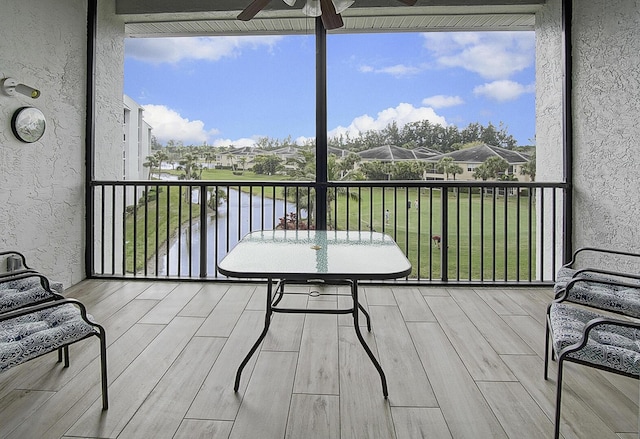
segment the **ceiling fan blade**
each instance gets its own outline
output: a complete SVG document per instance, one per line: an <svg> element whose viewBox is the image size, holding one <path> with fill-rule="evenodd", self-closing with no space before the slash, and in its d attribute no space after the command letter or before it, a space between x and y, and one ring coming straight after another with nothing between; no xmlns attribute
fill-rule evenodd
<svg viewBox="0 0 640 439"><path fill-rule="evenodd" d="M242 21L248 21L255 17L255 15L263 9L271 0L255 0L247 6L236 18Z"/></svg>
<svg viewBox="0 0 640 439"><path fill-rule="evenodd" d="M334 5L332 0L320 0L321 8L322 12L321 17L323 24L326 30L330 30L339 28L345 25L341 16L337 13Z"/></svg>
<svg viewBox="0 0 640 439"><path fill-rule="evenodd" d="M408 6L414 6L417 2L417 0L398 0Z"/></svg>

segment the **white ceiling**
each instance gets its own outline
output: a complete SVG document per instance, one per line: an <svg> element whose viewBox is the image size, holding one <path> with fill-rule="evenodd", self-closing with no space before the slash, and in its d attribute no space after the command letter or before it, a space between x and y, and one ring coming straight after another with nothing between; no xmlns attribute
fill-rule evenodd
<svg viewBox="0 0 640 439"><path fill-rule="evenodd" d="M116 13L124 18L126 34L132 37L159 37L176 36L297 34L314 33L314 19L304 16L300 9L306 0L299 0L292 9L281 0L274 0L251 21L245 22L236 19L237 14L252 0L116 0ZM354 5L342 13L345 26L328 33L391 32L414 31L525 30L534 30L536 12L546 0L419 0L415 6L409 7L396 0L357 0Z"/></svg>

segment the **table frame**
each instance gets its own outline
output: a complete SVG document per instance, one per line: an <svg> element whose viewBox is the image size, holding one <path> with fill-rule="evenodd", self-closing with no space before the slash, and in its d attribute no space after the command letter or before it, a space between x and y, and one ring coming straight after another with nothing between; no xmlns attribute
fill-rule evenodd
<svg viewBox="0 0 640 439"><path fill-rule="evenodd" d="M275 295L273 286L274 282L274 278L269 278L267 285L267 295L265 319L265 324L262 332L245 357L238 368L236 375L234 387L235 393L239 389L242 371L266 336L270 325L271 319L273 313L294 313L317 314L352 314L355 332L358 339L380 376L384 398L388 399L388 388L385 374L383 369L364 339L359 326L359 311L362 311L366 318L368 331L371 332L371 322L369 314L360 303L358 299L358 283L356 279L342 280L316 280L315 282L310 279L307 283L319 283L327 285L349 285L353 303L352 307L339 309L317 309L295 308L283 308L277 306L284 296L285 292L284 289L285 283L303 283L300 281L281 279L276 282Z"/></svg>

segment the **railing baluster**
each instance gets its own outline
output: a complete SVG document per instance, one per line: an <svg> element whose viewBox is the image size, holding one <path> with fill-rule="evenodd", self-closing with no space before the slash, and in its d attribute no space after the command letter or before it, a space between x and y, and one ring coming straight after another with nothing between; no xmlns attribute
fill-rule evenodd
<svg viewBox="0 0 640 439"><path fill-rule="evenodd" d="M206 278L208 274L207 264L208 266L208 247L207 243L208 229L207 215L208 195L208 187L203 184L199 188L200 216L200 226L199 269L199 274L200 278Z"/></svg>
<svg viewBox="0 0 640 439"><path fill-rule="evenodd" d="M519 187L516 192L516 229L515 233L516 241L516 267L515 280L519 282L521 279L520 274L521 252L521 241L520 237L521 231L521 226L520 222L521 218L521 193Z"/></svg>
<svg viewBox="0 0 640 439"><path fill-rule="evenodd" d="M507 187L505 187L503 192L504 202L504 210L503 214L504 228L503 232L504 240L503 250L504 266L504 281L508 281L508 261L509 263L508 254L508 246L509 242L508 227L508 196L509 198Z"/></svg>
<svg viewBox="0 0 640 439"><path fill-rule="evenodd" d="M461 274L461 261L460 254L461 250L460 243L461 221L460 202L460 196L459 189L455 187L454 191L456 199L456 280L459 281Z"/></svg>
<svg viewBox="0 0 640 439"><path fill-rule="evenodd" d="M440 246L441 262L441 279L443 282L447 282L449 278L448 269L448 234L449 236L448 223L449 214L448 207L448 187L441 187L441 227L442 229Z"/></svg>
<svg viewBox="0 0 640 439"><path fill-rule="evenodd" d="M467 186L468 194L468 268L468 281L471 282L473 274L473 242L472 238L473 234L473 224L472 219L473 203L472 188Z"/></svg>

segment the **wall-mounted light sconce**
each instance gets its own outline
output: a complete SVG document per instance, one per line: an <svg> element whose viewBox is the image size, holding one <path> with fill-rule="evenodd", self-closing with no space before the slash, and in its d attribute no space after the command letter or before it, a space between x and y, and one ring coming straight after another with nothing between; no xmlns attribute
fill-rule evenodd
<svg viewBox="0 0 640 439"><path fill-rule="evenodd" d="M0 87L5 94L9 96L15 96L16 93L35 99L39 97L41 93L40 90L33 88L21 83L18 83L16 79L12 78L4 78L2 82Z"/></svg>

